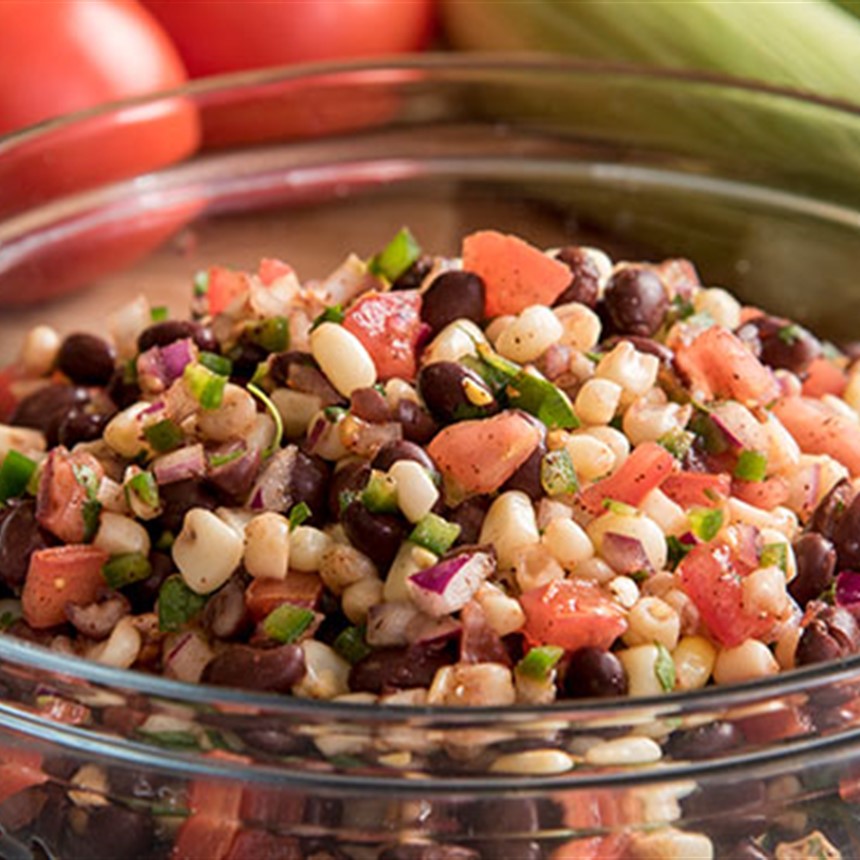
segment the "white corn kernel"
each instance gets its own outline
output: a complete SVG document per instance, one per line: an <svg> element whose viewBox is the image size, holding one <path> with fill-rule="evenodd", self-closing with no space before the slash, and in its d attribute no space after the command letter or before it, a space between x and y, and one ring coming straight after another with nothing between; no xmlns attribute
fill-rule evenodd
<svg viewBox="0 0 860 860"><path fill-rule="evenodd" d="M117 555L131 553L138 553L145 556L149 555L151 543L147 530L137 521L128 517L105 510L103 510L99 519L99 527L94 540L94 545L111 555Z"/></svg>
<svg viewBox="0 0 860 860"><path fill-rule="evenodd" d="M660 745L651 738L639 736L627 736L601 742L589 748L585 754L585 760L588 765L604 767L649 764L657 762L662 758L662 751Z"/></svg>
<svg viewBox="0 0 860 860"><path fill-rule="evenodd" d="M425 467L413 460L396 460L387 473L394 479L397 489L397 501L400 509L406 518L412 523L416 523L429 513L439 498L439 492L432 478Z"/></svg>
<svg viewBox="0 0 860 860"><path fill-rule="evenodd" d="M493 345L497 350L499 340L502 334L516 319L516 315L500 315L492 320L487 327L485 331L485 336Z"/></svg>
<svg viewBox="0 0 860 860"><path fill-rule="evenodd" d="M324 554L320 562L319 571L320 576L327 588L336 595L340 595L348 586L364 578L379 579L376 567L369 558L356 549L349 545L333 544Z"/></svg>
<svg viewBox="0 0 860 860"><path fill-rule="evenodd" d="M788 605L789 598L786 589L786 576L778 566L769 566L754 570L742 579L741 586L742 607L746 613L757 616L762 614L778 617L782 616Z"/></svg>
<svg viewBox="0 0 860 860"><path fill-rule="evenodd" d="M271 393L270 398L282 419L285 435L289 438L294 438L304 435L314 416L322 409L322 400L318 395L286 388L278 388Z"/></svg>
<svg viewBox="0 0 860 860"><path fill-rule="evenodd" d="M620 385L623 390L622 402L629 402L649 391L655 384L659 368L659 359L655 356L637 351L629 341L622 341L609 353L600 360L595 371L596 377L609 379Z"/></svg>
<svg viewBox="0 0 860 860"><path fill-rule="evenodd" d="M108 806L110 802L108 796L110 788L107 774L101 766L92 763L88 763L79 768L71 778L70 783L74 788L68 790L68 798L78 807L87 808Z"/></svg>
<svg viewBox="0 0 860 860"><path fill-rule="evenodd" d="M733 330L740 326L740 319L741 305L730 293L721 288L705 288L697 291L694 295L692 301L695 312L708 314L715 324Z"/></svg>
<svg viewBox="0 0 860 860"><path fill-rule="evenodd" d="M23 343L21 353L21 363L29 376L45 376L53 369L61 343L61 338L57 331L48 325L38 325L28 331Z"/></svg>
<svg viewBox="0 0 860 860"><path fill-rule="evenodd" d="M523 491L505 491L495 499L484 518L478 543L494 545L500 569L511 569L516 564L516 550L540 542L534 509L531 500Z"/></svg>
<svg viewBox="0 0 860 860"><path fill-rule="evenodd" d="M385 383L384 388L386 400L390 409L395 409L398 403L402 400L407 400L412 402L419 403L420 399L414 387L402 379L395 377L390 379Z"/></svg>
<svg viewBox="0 0 860 860"><path fill-rule="evenodd" d="M683 429L690 417L691 406L668 402L658 402L649 394L634 400L624 413L622 424L624 432L633 447L645 441L656 441L667 434ZM666 400L664 396L658 399Z"/></svg>
<svg viewBox="0 0 860 860"><path fill-rule="evenodd" d="M376 381L377 376L375 366L371 357L364 346L358 338L342 326L331 322L324 322L310 334L311 353L325 375L339 393L348 398L355 389L372 386Z"/></svg>
<svg viewBox="0 0 860 860"><path fill-rule="evenodd" d="M251 577L283 580L287 577L290 561L290 527L287 518L273 511L267 511L254 517L245 528L244 565Z"/></svg>
<svg viewBox="0 0 860 860"><path fill-rule="evenodd" d="M209 594L216 590L227 581L240 564L244 549L242 537L212 512L202 508L193 508L186 514L181 531L172 547L172 557L186 585L196 594Z"/></svg>
<svg viewBox="0 0 860 860"><path fill-rule="evenodd" d="M443 328L422 352L421 363L425 365L441 361L457 361L466 355L477 355L476 344L481 343L486 343L487 339L479 327L471 321L465 319L461 319L453 322Z"/></svg>
<svg viewBox="0 0 860 860"><path fill-rule="evenodd" d="M777 474L785 473L788 478L792 470L796 469L800 461L801 453L799 445L794 438L775 415L771 412L767 412L763 426L765 433L766 447L765 451L767 459L768 469Z"/></svg>
<svg viewBox="0 0 860 860"><path fill-rule="evenodd" d="M559 774L569 772L575 765L570 755L561 750L553 749L536 749L499 756L492 764L490 770L495 773L505 773L517 775L536 776Z"/></svg>
<svg viewBox="0 0 860 860"><path fill-rule="evenodd" d="M552 310L542 305L534 305L525 308L511 324L505 328L499 337L496 346L500 354L512 360L523 364L536 361L551 345L558 341L563 332L562 324Z"/></svg>
<svg viewBox="0 0 860 860"><path fill-rule="evenodd" d="M497 663L481 663L469 664L460 663L443 667L436 672L428 694L428 705L473 706L506 706L515 704L516 695L511 672L507 667Z"/></svg>
<svg viewBox="0 0 860 860"><path fill-rule="evenodd" d="M565 445L576 473L582 480L590 482L598 480L612 472L616 464L616 458L610 446L604 442L589 434L574 433L569 436Z"/></svg>
<svg viewBox="0 0 860 860"><path fill-rule="evenodd" d="M582 422L589 425L602 425L607 424L612 420L619 405L622 392L621 386L609 379L594 378L586 381L577 394L574 405L575 413Z"/></svg>
<svg viewBox="0 0 860 860"><path fill-rule="evenodd" d="M485 581L475 593L474 598L483 611L488 625L500 636L505 636L520 629L525 622L525 614L519 601L508 595L500 588L492 582Z"/></svg>
<svg viewBox="0 0 860 860"><path fill-rule="evenodd" d="M327 645L317 640L305 639L300 644L304 654L305 674L301 681L294 685L292 693L298 697L328 700L349 693L348 679L351 665Z"/></svg>
<svg viewBox="0 0 860 860"><path fill-rule="evenodd" d="M686 513L683 508L671 499L658 488L649 492L640 505L640 510L657 524L666 535L678 536L689 530L689 522Z"/></svg>
<svg viewBox="0 0 860 860"><path fill-rule="evenodd" d="M619 651L617 655L624 666L627 675L629 694L633 696L657 696L665 693L655 670L659 652L657 646L653 644L644 644L635 646Z"/></svg>
<svg viewBox="0 0 860 860"><path fill-rule="evenodd" d="M650 566L653 571L660 571L665 567L667 559L667 550L665 537L659 526L644 514L622 514L609 511L589 522L587 532L599 555L603 555L603 544L605 535L611 533L633 538L639 542ZM626 569L626 573L633 572Z"/></svg>
<svg viewBox="0 0 860 860"><path fill-rule="evenodd" d="M116 625L107 640L98 644L88 653L88 657L102 664L122 669L130 668L138 658L142 645L142 638L131 616L124 616Z"/></svg>
<svg viewBox="0 0 860 860"><path fill-rule="evenodd" d="M630 442L624 434L613 427L600 425L574 432L574 436L586 436L596 439L609 447L614 455L613 471L617 470L630 454Z"/></svg>
<svg viewBox="0 0 860 860"><path fill-rule="evenodd" d="M680 633L680 619L674 608L660 598L652 596L644 596L627 613L628 628L623 635L623 641L630 646L656 642L671 651L677 646Z"/></svg>
<svg viewBox="0 0 860 860"><path fill-rule="evenodd" d="M573 576L579 578L592 580L600 584L607 584L617 578L617 574L607 563L597 556L593 556L578 563L573 572Z"/></svg>
<svg viewBox="0 0 860 860"><path fill-rule="evenodd" d="M714 681L718 684L733 684L774 675L779 672L779 665L768 647L762 641L750 638L733 647L722 649L717 655L713 672Z"/></svg>
<svg viewBox="0 0 860 860"><path fill-rule="evenodd" d="M693 690L703 688L708 682L712 674L717 654L717 649L707 638L697 635L683 636L671 654L675 666L676 682L676 688L680 690Z"/></svg>
<svg viewBox="0 0 860 860"><path fill-rule="evenodd" d="M631 860L714 860L714 847L710 838L705 834L685 832L674 828L661 828L648 832L637 832L633 834L628 845L628 850Z"/></svg>
<svg viewBox="0 0 860 860"><path fill-rule="evenodd" d="M381 580L374 578L364 578L345 588L341 596L341 609L346 616L353 624L360 625L366 621L369 608L383 601L383 584Z"/></svg>
<svg viewBox="0 0 860 860"><path fill-rule="evenodd" d="M571 570L594 555L594 546L584 529L571 519L559 517L550 521L544 531L541 540L556 560L567 570Z"/></svg>
<svg viewBox="0 0 860 860"><path fill-rule="evenodd" d="M319 570L325 553L332 546L332 539L324 532L314 527L302 525L295 528L290 536L290 566L297 571L314 572Z"/></svg>
<svg viewBox="0 0 860 860"><path fill-rule="evenodd" d="M520 591L525 592L530 590L564 578L566 572L545 546L539 543L529 545L516 551L514 568L516 581Z"/></svg>
<svg viewBox="0 0 860 860"><path fill-rule="evenodd" d="M561 305L553 309L562 327L562 333L559 339L561 343L581 352L589 351L597 344L601 333L601 324L599 316L584 304L574 302Z"/></svg>
<svg viewBox="0 0 860 860"><path fill-rule="evenodd" d="M771 528L785 535L789 540L793 540L798 530L798 523L797 516L786 507L778 506L770 510L765 510L744 502L732 496L728 501L728 508L729 520L731 524L741 523L754 526L759 529Z"/></svg>
<svg viewBox="0 0 860 860"><path fill-rule="evenodd" d="M640 599L640 592L639 588L634 580L627 576L616 576L608 582L608 588L621 606L628 610L635 606ZM639 644L630 642L629 644Z"/></svg>
<svg viewBox="0 0 860 860"><path fill-rule="evenodd" d="M227 383L224 388L222 400L219 406L213 409L203 409L198 416L198 429L205 439L217 442L224 442L245 437L253 428L257 414L255 398L243 388L232 383Z"/></svg>
<svg viewBox="0 0 860 860"><path fill-rule="evenodd" d="M115 415L105 427L103 435L104 440L111 449L127 459L133 459L148 449L143 440L141 418L142 414L151 408L151 404L142 400Z"/></svg>

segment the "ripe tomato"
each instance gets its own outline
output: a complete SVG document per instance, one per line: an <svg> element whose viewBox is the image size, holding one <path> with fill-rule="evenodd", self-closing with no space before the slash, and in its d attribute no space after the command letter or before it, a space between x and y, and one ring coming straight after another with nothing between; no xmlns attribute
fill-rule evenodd
<svg viewBox="0 0 860 860"><path fill-rule="evenodd" d="M521 594L520 600L526 619L523 630L529 642L534 645L552 644L570 651L585 647L609 648L618 636L622 635L628 627L624 610L616 603L605 595L596 583L581 578L554 581Z"/></svg>
<svg viewBox="0 0 860 860"><path fill-rule="evenodd" d="M290 0L246 3L240 1L200 3L171 0L142 0L144 4L161 23L173 39L192 77L317 60L340 59L406 52L419 49L427 44L433 28L432 0Z"/></svg>

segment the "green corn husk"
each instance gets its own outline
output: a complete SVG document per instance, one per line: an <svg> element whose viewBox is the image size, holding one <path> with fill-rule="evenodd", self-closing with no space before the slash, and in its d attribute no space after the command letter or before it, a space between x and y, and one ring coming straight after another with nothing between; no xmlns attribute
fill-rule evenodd
<svg viewBox="0 0 860 860"><path fill-rule="evenodd" d="M660 68L719 73L854 101L860 99L860 21L851 14L860 15L860 1L807 0L800 3L750 2L746 0L646 0L627 2L612 0L442 0L443 16L447 35L455 47L476 50L534 50L561 53L583 60L631 63Z"/></svg>

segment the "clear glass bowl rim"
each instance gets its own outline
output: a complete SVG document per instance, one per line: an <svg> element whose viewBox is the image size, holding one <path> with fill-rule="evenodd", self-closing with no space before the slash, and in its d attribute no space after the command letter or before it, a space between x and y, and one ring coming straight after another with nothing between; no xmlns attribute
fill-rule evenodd
<svg viewBox="0 0 860 860"><path fill-rule="evenodd" d="M647 697L607 699L565 700L544 706L464 707L399 706L395 708L349 702L332 702L183 682L144 673L118 669L51 651L41 646L0 634L0 659L28 669L45 670L92 684L194 704L221 702L265 709L267 714L302 718L343 720L351 715L369 723L399 723L413 718L432 719L436 726L560 718L573 719L610 711L621 716L649 710L662 714L738 706L772 697L811 692L820 687L860 679L860 655L834 663L818 664L747 683ZM563 74L584 78L646 82L658 88L701 87L726 93L746 94L753 100L773 100L806 109L815 108L840 119L860 122L860 106L838 99L723 74L643 67L632 64L591 62L538 53L432 53L354 61L304 64L214 76L193 81L176 88L117 101L48 120L0 137L0 159L15 148L34 144L60 130L120 111L179 97L198 99L219 93L240 93L262 85L298 84L349 74L356 85L371 84L376 76L424 74L421 81L447 83L516 76L536 82Z"/></svg>

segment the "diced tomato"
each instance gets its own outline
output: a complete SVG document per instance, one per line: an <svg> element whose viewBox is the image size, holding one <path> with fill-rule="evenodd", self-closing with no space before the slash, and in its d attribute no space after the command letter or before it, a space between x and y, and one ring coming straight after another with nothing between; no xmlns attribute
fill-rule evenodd
<svg viewBox="0 0 860 860"><path fill-rule="evenodd" d="M259 262L258 273L261 282L266 286L270 286L276 281L289 275L293 274L294 270L290 265L276 258L264 258Z"/></svg>
<svg viewBox="0 0 860 860"><path fill-rule="evenodd" d="M732 479L732 495L740 500L765 510L770 510L785 503L790 494L788 480L776 474L762 481L749 481L737 479Z"/></svg>
<svg viewBox="0 0 860 860"><path fill-rule="evenodd" d="M661 485L672 472L675 466L675 459L666 449L654 442L645 442L636 447L615 473L593 484L581 493L580 502L593 513L601 513L604 509L604 501L610 499L634 506L638 506L649 492Z"/></svg>
<svg viewBox="0 0 860 860"><path fill-rule="evenodd" d="M727 647L734 647L749 638L766 639L774 628L777 619L767 614L751 613L743 607L742 577L748 575L752 569L731 554L729 547L723 544L708 543L697 546L683 559L678 568L682 587L698 609L702 620L715 640Z"/></svg>
<svg viewBox="0 0 860 860"><path fill-rule="evenodd" d="M554 849L550 856L551 860L625 860L630 856L627 850L628 836L618 834L609 836L596 836L570 840L565 842Z"/></svg>
<svg viewBox="0 0 860 860"><path fill-rule="evenodd" d="M323 591L323 584L318 574L311 572L303 572L290 570L285 580L280 580L261 578L254 578L245 592L245 603L251 618L256 622L263 620L269 613L282 604L289 603L310 608L316 607Z"/></svg>
<svg viewBox="0 0 860 860"><path fill-rule="evenodd" d="M828 393L841 398L847 385L847 373L828 358L820 357L813 360L808 368L806 377L802 386L802 394L808 397L819 398Z"/></svg>
<svg viewBox="0 0 860 860"><path fill-rule="evenodd" d="M689 382L694 394L708 400L721 397L733 399L747 406L764 406L775 400L780 395L780 387L772 371L760 362L735 334L719 326L712 326L699 333L691 343L678 345L675 352L676 365Z"/></svg>
<svg viewBox="0 0 860 860"><path fill-rule="evenodd" d="M493 492L506 482L530 456L541 441L542 432L538 425L522 413L508 410L486 419L462 421L446 427L436 435L427 447L427 451L453 489L468 494Z"/></svg>
<svg viewBox="0 0 860 860"><path fill-rule="evenodd" d="M689 297L695 289L702 286L701 280L695 266L690 260L683 258L669 258L652 267L653 269L668 290L670 295L677 296Z"/></svg>
<svg viewBox="0 0 860 860"><path fill-rule="evenodd" d="M21 369L15 365L11 365L0 370L0 423L6 423L11 417L17 405L18 399L13 392L13 386L15 382L21 378Z"/></svg>
<svg viewBox="0 0 860 860"><path fill-rule="evenodd" d="M189 806L191 813L179 829L171 856L171 860L223 860L229 856L233 843L240 828L240 813L243 791L241 783L210 780L197 780L192 783L189 793ZM229 756L214 756L220 758Z"/></svg>
<svg viewBox="0 0 860 860"><path fill-rule="evenodd" d="M37 753L26 750L21 750L5 746L0 749L0 804L27 788L44 783L49 779L42 769L42 757Z"/></svg>
<svg viewBox="0 0 860 860"><path fill-rule="evenodd" d="M728 498L731 488L731 477L727 474L700 473L684 471L680 471L670 475L661 483L660 488L667 496L683 508L687 509L693 507L718 507Z"/></svg>
<svg viewBox="0 0 860 860"><path fill-rule="evenodd" d="M483 279L486 291L485 312L488 317L506 314L517 314L529 306L540 304L551 306L559 295L568 287L573 277L567 265L546 255L543 251L514 236L488 230L477 232L465 237L462 248L463 269L478 275Z"/></svg>
<svg viewBox="0 0 860 860"><path fill-rule="evenodd" d="M790 396L779 399L773 406L773 412L797 442L804 453L829 455L843 464L855 475L860 474L860 424L845 416L836 413L818 401L802 396Z"/></svg>
<svg viewBox="0 0 860 860"><path fill-rule="evenodd" d="M417 371L417 354L419 342L424 328L420 317L422 298L416 290L401 290L384 293L373 291L363 294L350 306L343 321L343 326L360 340L374 361L378 376L382 380L397 377L413 381Z"/></svg>
<svg viewBox="0 0 860 860"><path fill-rule="evenodd" d="M104 475L104 470L100 462L90 454L83 452L70 452L61 446L52 450L45 463L39 483L37 499L36 516L40 525L66 543L80 543L87 537L88 525L85 512L92 488L98 488Z"/></svg>
<svg viewBox="0 0 860 860"><path fill-rule="evenodd" d="M206 295L209 312L213 316L222 312L240 296L247 294L249 287L249 279L245 273L231 270L221 266L212 266L208 272L208 286Z"/></svg>
<svg viewBox="0 0 860 860"><path fill-rule="evenodd" d="M90 545L68 545L38 550L32 554L22 592L22 610L24 618L31 627L38 629L50 627L63 623L66 619L65 608L68 603L83 605L91 603L95 600L100 589L106 586L101 567L109 560L109 554L100 548Z"/></svg>
<svg viewBox="0 0 860 860"><path fill-rule="evenodd" d="M628 628L624 610L613 600L605 595L597 583L583 579L568 579L555 581L523 593L519 599L527 619L522 629L531 645L555 645L570 651L589 646L607 649Z"/></svg>
<svg viewBox="0 0 860 860"><path fill-rule="evenodd" d="M624 799L616 792L604 788L589 791L579 790L560 791L552 794L552 799L561 808L564 825L574 832L596 832L617 831L630 815L624 807ZM552 860L618 860L629 857L625 849L630 836L624 833L612 832L612 835L585 837L567 841L555 848L550 856Z"/></svg>

